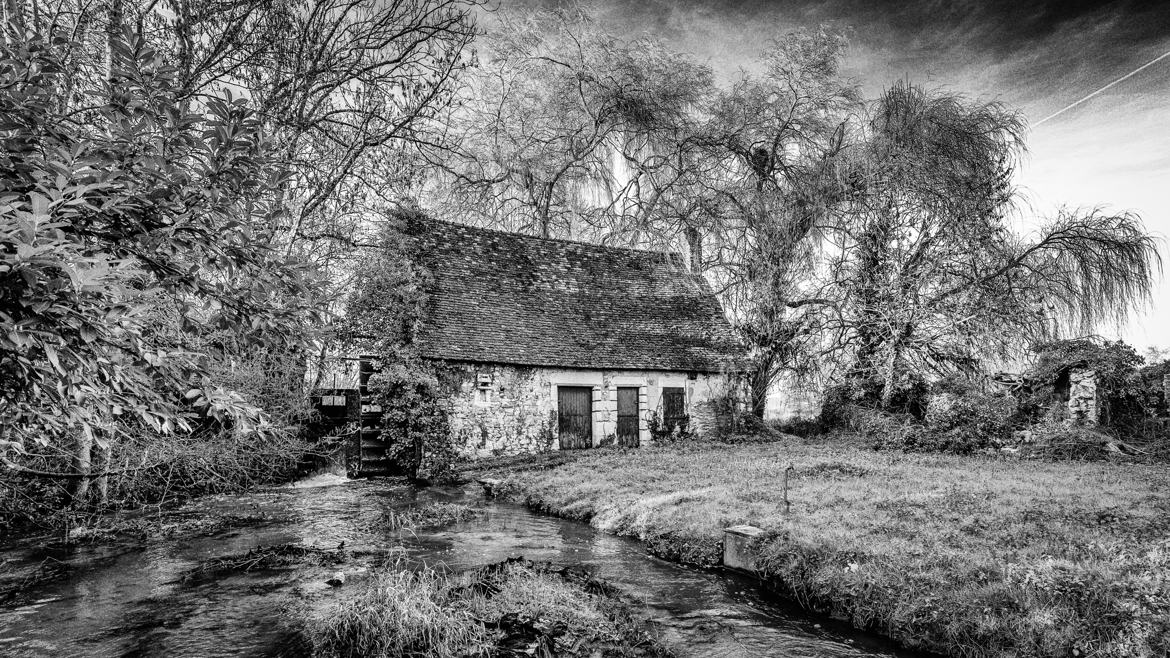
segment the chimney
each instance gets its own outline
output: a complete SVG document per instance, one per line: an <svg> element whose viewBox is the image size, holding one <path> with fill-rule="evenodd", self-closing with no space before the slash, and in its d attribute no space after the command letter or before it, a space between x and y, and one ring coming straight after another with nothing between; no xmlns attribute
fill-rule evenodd
<svg viewBox="0 0 1170 658"><path fill-rule="evenodd" d="M702 237L697 227L688 227L685 232L689 248L689 267L693 274L702 274Z"/></svg>

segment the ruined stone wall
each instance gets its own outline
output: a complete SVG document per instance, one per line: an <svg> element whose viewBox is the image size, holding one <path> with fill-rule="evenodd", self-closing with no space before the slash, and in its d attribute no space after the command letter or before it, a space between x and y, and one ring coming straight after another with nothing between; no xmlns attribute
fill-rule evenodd
<svg viewBox="0 0 1170 658"><path fill-rule="evenodd" d="M652 412L661 413L663 387L680 387L684 389L692 427L701 433L713 431L716 426L714 401L726 391L727 378L721 375L700 373L691 378L685 373L658 371L608 371L497 365L460 364L448 366L449 385L452 389L449 423L456 442L468 458L535 453L558 449L557 412L558 386L586 386L592 388L592 433L594 446L614 444L617 424L617 387L639 387L639 436L641 445L650 445L651 439L648 424Z"/></svg>
<svg viewBox="0 0 1170 658"><path fill-rule="evenodd" d="M1069 382L1068 417L1071 422L1078 424L1097 424L1100 420L1100 413L1096 373L1090 369L1074 369L1069 372Z"/></svg>

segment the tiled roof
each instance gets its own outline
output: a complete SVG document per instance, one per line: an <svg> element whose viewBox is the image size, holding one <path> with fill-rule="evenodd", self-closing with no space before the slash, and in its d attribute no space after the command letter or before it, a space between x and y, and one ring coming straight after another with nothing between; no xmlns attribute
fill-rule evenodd
<svg viewBox="0 0 1170 658"><path fill-rule="evenodd" d="M592 369L646 369L716 372L734 366L741 351L717 300L704 281L686 270L679 255L540 238L459 225L414 217L406 224L416 261L431 272L428 304L415 343L423 356L450 360Z"/></svg>

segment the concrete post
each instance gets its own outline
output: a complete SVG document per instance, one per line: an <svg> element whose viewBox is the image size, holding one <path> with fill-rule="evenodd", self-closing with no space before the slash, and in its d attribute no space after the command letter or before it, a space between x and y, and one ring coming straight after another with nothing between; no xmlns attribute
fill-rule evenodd
<svg viewBox="0 0 1170 658"><path fill-rule="evenodd" d="M724 531L723 550L723 565L729 568L751 572L757 572L756 554L750 549L750 545L755 539L764 534L764 530L750 525L740 525L726 528Z"/></svg>

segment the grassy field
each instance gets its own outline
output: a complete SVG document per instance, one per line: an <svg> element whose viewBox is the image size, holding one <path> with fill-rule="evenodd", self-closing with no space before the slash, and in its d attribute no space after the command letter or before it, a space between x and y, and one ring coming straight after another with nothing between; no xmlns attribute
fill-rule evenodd
<svg viewBox="0 0 1170 658"><path fill-rule="evenodd" d="M881 452L845 445L793 441L737 446L711 445L589 452L559 465L505 467L488 475L503 478L502 491L550 513L586 521L604 531L642 538L653 552L667 558L699 564L718 564L723 527L746 522L769 531L757 547L765 574L777 590L811 608L893 637L905 645L960 656L1170 656L1170 469L1160 466L1088 462L1053 462ZM790 514L782 509L781 475L790 463Z"/></svg>

